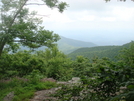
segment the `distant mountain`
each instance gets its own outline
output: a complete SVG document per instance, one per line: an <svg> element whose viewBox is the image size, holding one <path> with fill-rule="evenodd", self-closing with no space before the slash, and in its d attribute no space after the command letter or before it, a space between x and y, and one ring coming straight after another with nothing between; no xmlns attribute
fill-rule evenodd
<svg viewBox="0 0 134 101"><path fill-rule="evenodd" d="M64 36L59 36L62 38L57 42L59 49L60 50L67 54L73 52L73 51L83 47L92 47L97 46L97 45L91 42L86 42L72 39L63 37Z"/></svg>
<svg viewBox="0 0 134 101"><path fill-rule="evenodd" d="M66 38L62 36L59 36L62 38L57 42L59 50L66 54L68 54L80 48L85 47L92 47L97 46L97 45L91 42L86 42L72 39ZM29 48L21 46L21 50L29 50ZM42 47L41 47L37 49L34 50L43 50L47 47L44 46Z"/></svg>
<svg viewBox="0 0 134 101"><path fill-rule="evenodd" d="M82 56L86 57L90 59L92 59L92 58L97 56L99 58L107 57L111 59L112 60L116 60L116 56L119 54L120 50L122 50L124 48L128 48L129 47L131 43L126 43L128 44L125 44L121 46L100 46L88 48L81 48L76 50L69 54L67 55L70 57L73 59L74 59L78 56Z"/></svg>

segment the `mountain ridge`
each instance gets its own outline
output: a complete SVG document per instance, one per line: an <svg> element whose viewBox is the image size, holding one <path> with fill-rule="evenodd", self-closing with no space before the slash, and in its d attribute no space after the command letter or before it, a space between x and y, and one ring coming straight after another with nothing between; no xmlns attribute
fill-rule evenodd
<svg viewBox="0 0 134 101"><path fill-rule="evenodd" d="M110 46L99 46L87 48L81 48L76 50L69 54L68 53L68 57L73 58L71 59L76 59L77 56L83 56L88 58L91 59L97 56L99 58L107 57L111 59L112 60L116 60L116 58L121 50L124 48L129 48L129 46L130 46L132 42L128 43L127 43L123 45L119 46L114 46L116 45Z"/></svg>
<svg viewBox="0 0 134 101"><path fill-rule="evenodd" d="M57 42L56 42L59 49L61 51L66 54L68 54L80 48L85 47L92 47L97 46L97 45L91 42L87 42L73 39L64 37L62 36L60 36L61 39ZM44 51L46 47L45 46L41 46L43 47L40 47L36 49L33 50L37 51L42 50ZM19 50L31 50L27 47L21 46L21 49Z"/></svg>
<svg viewBox="0 0 134 101"><path fill-rule="evenodd" d="M63 51L66 55L67 54L73 52L73 51L83 47L92 47L97 46L97 45L91 42L87 42L73 39L64 37L63 36L59 36L62 38L57 42L59 50Z"/></svg>

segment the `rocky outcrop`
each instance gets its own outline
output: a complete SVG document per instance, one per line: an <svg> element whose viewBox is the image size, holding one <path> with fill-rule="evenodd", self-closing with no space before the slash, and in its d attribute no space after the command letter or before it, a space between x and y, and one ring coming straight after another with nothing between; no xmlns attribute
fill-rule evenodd
<svg viewBox="0 0 134 101"><path fill-rule="evenodd" d="M43 90L35 92L35 94L33 98L29 100L32 101L56 101L59 99L56 97L52 97L51 94L55 94L57 90L61 89L61 87L56 87L58 88L54 88L47 90ZM66 82L62 82L62 81L57 82L57 84L71 85L74 84L80 83L80 78L78 77L73 77L72 79ZM57 81L51 78L45 78L41 80L43 82L48 81L52 82L56 82Z"/></svg>
<svg viewBox="0 0 134 101"><path fill-rule="evenodd" d="M3 100L4 101L12 101L14 96L14 92L11 92L5 96Z"/></svg>
<svg viewBox="0 0 134 101"><path fill-rule="evenodd" d="M29 100L32 101L57 101L57 98L55 97L51 97L50 95L55 93L57 91L55 90L57 89L53 88L48 90L43 90L35 92L35 94L33 98Z"/></svg>
<svg viewBox="0 0 134 101"><path fill-rule="evenodd" d="M72 79L66 82L60 81L57 82L57 84L77 84L81 83L80 80L80 78L78 77L73 77Z"/></svg>

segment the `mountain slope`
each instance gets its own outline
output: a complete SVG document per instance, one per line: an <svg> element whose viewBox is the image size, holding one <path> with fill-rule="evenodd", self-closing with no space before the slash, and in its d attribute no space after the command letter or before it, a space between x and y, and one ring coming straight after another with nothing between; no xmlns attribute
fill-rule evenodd
<svg viewBox="0 0 134 101"><path fill-rule="evenodd" d="M96 46L94 43L81 41L72 39L66 38L62 36L59 36L62 38L57 42L59 50L66 54L68 54L80 48L85 47L92 47ZM36 51L41 50L45 50L46 47L44 46L42 47L41 47L37 49L35 49ZM29 48L21 46L21 50L29 50Z"/></svg>
<svg viewBox="0 0 134 101"><path fill-rule="evenodd" d="M65 43L72 46L77 47L93 47L97 45L95 44L90 42L86 42L73 39L68 38L61 36L60 35L61 39L58 41L58 45L62 45L60 44Z"/></svg>
<svg viewBox="0 0 134 101"><path fill-rule="evenodd" d="M94 57L96 57L96 56L100 58L107 57L111 59L112 60L116 60L116 56L119 54L120 50L122 50L124 48L128 48L129 47L131 43L126 43L128 44L125 44L121 46L100 46L88 48L81 48L76 50L68 55L70 57L73 59L74 59L78 56L80 55L88 58L91 59Z"/></svg>
<svg viewBox="0 0 134 101"><path fill-rule="evenodd" d="M59 36L62 38L57 42L59 49L60 50L67 54L73 52L73 51L83 47L92 47L96 46L94 43L81 41L72 39L66 38L62 36Z"/></svg>

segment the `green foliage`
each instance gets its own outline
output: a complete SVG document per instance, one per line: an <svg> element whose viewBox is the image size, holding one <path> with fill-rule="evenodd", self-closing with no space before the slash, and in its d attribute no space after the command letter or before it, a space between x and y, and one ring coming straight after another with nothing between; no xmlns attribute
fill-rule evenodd
<svg viewBox="0 0 134 101"><path fill-rule="evenodd" d="M2 100L8 93L13 91L14 92L16 97L15 98L19 95L23 94L24 96L24 93L26 98L25 99L23 98L25 100L27 98L29 98L29 96L27 96L29 92L30 95L32 92L32 97L34 94L33 90L27 90L22 87L24 87L28 85L29 84L20 79L11 79L13 80L4 81L2 82L1 80L0 85L1 83L0 88L1 92L0 93L1 97L0 95L0 100L2 101ZM19 100L18 101L23 97L20 98L18 96Z"/></svg>
<svg viewBox="0 0 134 101"><path fill-rule="evenodd" d="M122 51L121 52L118 57L118 61L113 61L108 58L99 58L95 57L91 60L82 56L78 56L76 60L72 61L68 58L61 52L56 48L58 47L54 47L50 49L46 49L45 51L39 51L35 53L31 53L30 51L22 51L12 54L8 54L5 50L5 53L1 55L1 59L0 63L3 64L0 66L1 78L7 77L7 78L15 76L25 77L29 79L29 80L30 81L26 82L20 80L19 82L15 79L8 83L0 83L0 90L3 92L1 93L2 98L8 94L9 92L14 91L15 93L14 101L18 101L22 99L25 101L31 97L34 91L38 90L47 89L48 89L55 86L55 83L45 82L40 82L40 79L44 77L49 77L53 78L57 80L63 80L65 81L70 79L73 77L80 77L81 79L81 84L72 85L64 86L59 90L55 96L59 96L61 100L61 101L65 100L88 101L118 101L122 100L127 101L132 101L134 100L133 96L134 92L134 60L133 55L134 47L134 43L132 42L130 47L126 48ZM125 89L120 92L121 88L121 87L125 87ZM129 47L126 44L125 47ZM6 69L4 68L2 67L6 67Z"/></svg>
<svg viewBox="0 0 134 101"><path fill-rule="evenodd" d="M45 72L45 65L43 59L40 58L33 54L30 54L30 51L22 51L21 53L21 51L17 53L12 55L12 61L10 65L12 70L19 71L17 76L21 76L28 75L30 73L35 69L40 71L41 73Z"/></svg>
<svg viewBox="0 0 134 101"><path fill-rule="evenodd" d="M11 55L6 52L4 52L0 58L0 79L4 77L3 73L4 74L6 74L8 69L9 69L11 61ZM8 73L9 76L13 74L12 73ZM13 72L13 71L12 70L12 72Z"/></svg>
<svg viewBox="0 0 134 101"><path fill-rule="evenodd" d="M79 56L76 60L75 64L77 64L77 65L74 70L75 71L74 75L76 76L80 76L81 78L81 82L83 82L79 85L80 84L76 84L74 87L72 83L71 87L70 85L65 86L64 85L62 89L58 91L58 95L60 96L60 99L70 101L70 100L77 101L109 101L109 100L111 97L116 95L116 91L118 91L118 82L116 77L116 73L113 68L115 67L115 66L114 62L112 62L108 59L107 58L101 59L94 59L94 63L89 63L89 60L83 57ZM73 94L74 91L76 95Z"/></svg>
<svg viewBox="0 0 134 101"><path fill-rule="evenodd" d="M40 90L49 89L57 86L56 85L56 84L52 82L41 82L37 81L39 82L35 84L30 82L26 87L20 88L16 88L15 91L15 95L16 95L13 101L18 101L19 98L20 100L20 101L24 100L26 100L24 101L29 100L29 98L33 97L34 92Z"/></svg>
<svg viewBox="0 0 134 101"><path fill-rule="evenodd" d="M49 49L46 50L44 54L44 59L46 59L47 63L47 68L46 73L47 71L47 77L51 77L58 80L65 80L69 79L72 75L72 69L70 67L71 61L67 58L65 58L67 57L56 48L58 47L55 47L53 48L51 50Z"/></svg>
<svg viewBox="0 0 134 101"><path fill-rule="evenodd" d="M119 56L119 59L122 60L127 66L129 63L129 66L134 67L134 43L133 40L130 44L129 48L126 48L122 50Z"/></svg>
<svg viewBox="0 0 134 101"><path fill-rule="evenodd" d="M32 84L37 84L40 80L41 78L42 80L43 76L40 72L40 71L36 69L37 70L33 70L30 74L26 76L30 81Z"/></svg>
<svg viewBox="0 0 134 101"><path fill-rule="evenodd" d="M4 49L4 51L15 53L16 53L19 48L19 44L17 43L11 42L13 43L10 43L7 45L6 46Z"/></svg>
<svg viewBox="0 0 134 101"><path fill-rule="evenodd" d="M78 56L76 60L77 61L75 61L72 63L72 67L74 71L73 72L73 76L76 77L82 77L84 75L89 75L87 76L91 75L89 73L89 68L90 70L89 66L91 65L89 61L89 59L85 58L82 56Z"/></svg>
<svg viewBox="0 0 134 101"><path fill-rule="evenodd" d="M29 75L27 76L34 78L32 79L37 79L34 77L37 77L39 79L38 77L51 77L55 79L62 80L67 80L71 78L72 77L72 73L73 69L71 68L72 64L71 60L69 59L61 52L55 47L54 48L48 49L47 49L43 52L44 51L39 51L33 54L32 55L31 51L20 51L16 53L12 54L9 54L5 53L5 55L3 54L0 62L4 65L2 65L0 66L1 78L12 77L16 76L23 77ZM6 68L3 68L4 67Z"/></svg>
<svg viewBox="0 0 134 101"><path fill-rule="evenodd" d="M64 10L64 8L65 10L68 5L66 2L60 2L57 0L41 0L43 1L47 4L46 5L50 7L51 8L58 8L59 12L63 12Z"/></svg>
<svg viewBox="0 0 134 101"><path fill-rule="evenodd" d="M95 57L89 65L84 65L88 63L87 61L88 60L83 57L79 56L74 62L77 66L74 68L78 68L81 67L80 69L76 70L74 69L75 72L78 73L81 78L82 84L80 87L66 86L62 89L58 91L58 94L62 100L66 100L68 101L72 100L77 101L133 101L134 99L133 95L134 95L134 72L133 63L134 65L133 58L130 56L133 56L133 50L134 44L132 43L130 47L130 48L123 50L123 52L119 55L121 59L120 61L114 62L106 58L99 59ZM84 71L82 67L87 67L90 74L88 76ZM78 89L80 90L77 90L77 94L79 94L79 97L75 97L72 93L76 91L77 88ZM123 87L126 89L121 89ZM122 92L119 91L122 90ZM82 91L81 89L82 86Z"/></svg>
<svg viewBox="0 0 134 101"><path fill-rule="evenodd" d="M27 46L31 48L37 48L43 46L51 47L55 46L55 42L59 40L59 36L51 31L47 30L40 26L42 24L42 20L41 19L36 17L36 13L37 14L35 11L31 12L29 10L27 6L26 8L26 4L28 7L28 0L2 0L0 1L1 5L0 10L1 11L0 20L1 20L0 27L0 57L4 50L5 49L11 52L11 50L15 51L19 48L18 47L15 42L20 43L25 46ZM65 2L60 2L57 0L41 0L50 8L58 8L59 12L63 12L67 5Z"/></svg>
<svg viewBox="0 0 134 101"><path fill-rule="evenodd" d="M44 71L44 64L43 59L35 57L34 55L30 54L32 52L28 51L20 51L20 52L13 54L6 54L8 53L2 54L0 61L1 65L0 66L1 78L4 77L4 78L7 77L19 76L21 77L25 75L27 75L33 71L35 69L39 70L42 74Z"/></svg>
<svg viewBox="0 0 134 101"><path fill-rule="evenodd" d="M15 91L16 89L16 94L13 99L13 101L23 101L21 100L25 101L29 101L29 99L33 97L34 93L35 92L31 90L27 90L23 88L16 88Z"/></svg>
<svg viewBox="0 0 134 101"><path fill-rule="evenodd" d="M74 84L75 85L71 84L73 85L62 85L61 89L56 92L57 93L52 95L52 96L60 98L59 99L59 101L80 101L80 99L83 100L80 93L83 89L83 86L82 85L78 85Z"/></svg>
<svg viewBox="0 0 134 101"><path fill-rule="evenodd" d="M0 96L0 101L2 101L2 100L8 93L13 92L14 92L14 96L13 101L29 101L29 99L33 97L35 91L39 90L48 89L55 87L56 87L56 83L52 82L44 82L38 81L36 84L30 81L24 81L27 79L15 78L14 79L6 81L0 81L0 91L1 89Z"/></svg>
<svg viewBox="0 0 134 101"><path fill-rule="evenodd" d="M114 61L118 61L117 56L123 48L127 48L128 49L130 44L132 43L130 43L120 46L99 46L88 48L81 48L76 50L68 55L68 56L74 60L75 58L76 60L76 57L80 55L88 58L91 59L94 57L96 57L96 56L101 59L102 58L107 57L112 60Z"/></svg>

